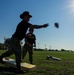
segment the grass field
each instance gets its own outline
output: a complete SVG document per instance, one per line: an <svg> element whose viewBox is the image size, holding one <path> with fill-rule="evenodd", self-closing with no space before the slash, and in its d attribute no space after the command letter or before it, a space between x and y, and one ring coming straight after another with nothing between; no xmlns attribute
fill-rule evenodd
<svg viewBox="0 0 74 75"><path fill-rule="evenodd" d="M1 71L0 70L0 75L74 75L74 52L68 52L54 51L34 51L33 58L34 59L34 63L36 66L36 68L32 69L28 72L27 72L24 74L16 74L14 71L4 70L9 68L10 67L8 67L4 65L0 64L0 69L3 68L1 69L5 69ZM47 55L50 55L56 57L61 58L61 61L53 60L46 60ZM29 62L28 59L28 54L27 54L24 61ZM0 51L0 55L5 51L2 51L4 50ZM9 57L14 58L14 55L11 55L13 56L11 56Z"/></svg>

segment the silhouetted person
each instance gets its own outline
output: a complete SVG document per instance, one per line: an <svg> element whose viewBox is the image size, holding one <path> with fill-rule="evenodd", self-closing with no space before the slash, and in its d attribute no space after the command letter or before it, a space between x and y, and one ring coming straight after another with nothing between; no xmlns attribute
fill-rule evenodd
<svg viewBox="0 0 74 75"><path fill-rule="evenodd" d="M48 27L48 24L38 25L34 25L30 23L29 22L29 21L32 16L28 13L30 12L27 11L23 12L20 16L20 18L23 20L17 25L15 33L12 35L10 42L10 47L12 48L8 48L10 49L4 53L0 56L0 62L3 63L3 60L1 60L5 57L7 57L13 54L15 54L16 66L18 70L18 72L23 72L21 69L20 63L21 61L21 48L20 41L24 39L25 38L25 34L26 34L28 28L38 28L36 29L40 28L44 28Z"/></svg>
<svg viewBox="0 0 74 75"><path fill-rule="evenodd" d="M34 30L35 29L31 28L29 29L29 33L27 33L25 39L25 43L23 47L22 54L22 60L23 60L27 53L28 51L29 55L29 61L32 65L33 63L33 47L36 47L36 37L34 33L33 35Z"/></svg>

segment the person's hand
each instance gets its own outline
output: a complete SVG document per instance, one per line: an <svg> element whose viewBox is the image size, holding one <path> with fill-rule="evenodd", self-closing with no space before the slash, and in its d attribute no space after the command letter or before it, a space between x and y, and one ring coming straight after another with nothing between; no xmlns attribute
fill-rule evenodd
<svg viewBox="0 0 74 75"><path fill-rule="evenodd" d="M43 27L45 28L49 26L48 22L47 24L44 24Z"/></svg>

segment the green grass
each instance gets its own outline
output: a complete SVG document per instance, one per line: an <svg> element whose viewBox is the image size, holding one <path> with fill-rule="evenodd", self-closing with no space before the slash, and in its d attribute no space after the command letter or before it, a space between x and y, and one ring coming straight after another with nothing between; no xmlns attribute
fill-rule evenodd
<svg viewBox="0 0 74 75"><path fill-rule="evenodd" d="M34 61L33 61L36 66L36 68L35 69L31 69L30 71L25 74L17 74L10 72L12 73L10 73L6 72L8 73L4 72L3 73L2 75L9 75L7 74L14 75L74 75L74 52L68 52L54 51L34 51L33 58ZM50 55L56 57L61 58L61 61L51 60L46 60L47 55ZM24 60L24 61L29 62L28 59L28 54L27 54ZM3 52L5 51L0 51L0 56ZM14 55L11 55L13 56L9 56L12 58L14 58ZM0 66L5 66L1 64L0 64Z"/></svg>

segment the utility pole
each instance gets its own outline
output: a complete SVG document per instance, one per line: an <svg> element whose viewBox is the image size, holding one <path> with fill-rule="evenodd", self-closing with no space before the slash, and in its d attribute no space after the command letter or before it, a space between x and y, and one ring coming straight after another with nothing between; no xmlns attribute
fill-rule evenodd
<svg viewBox="0 0 74 75"><path fill-rule="evenodd" d="M39 48L39 42L38 44L38 50Z"/></svg>

